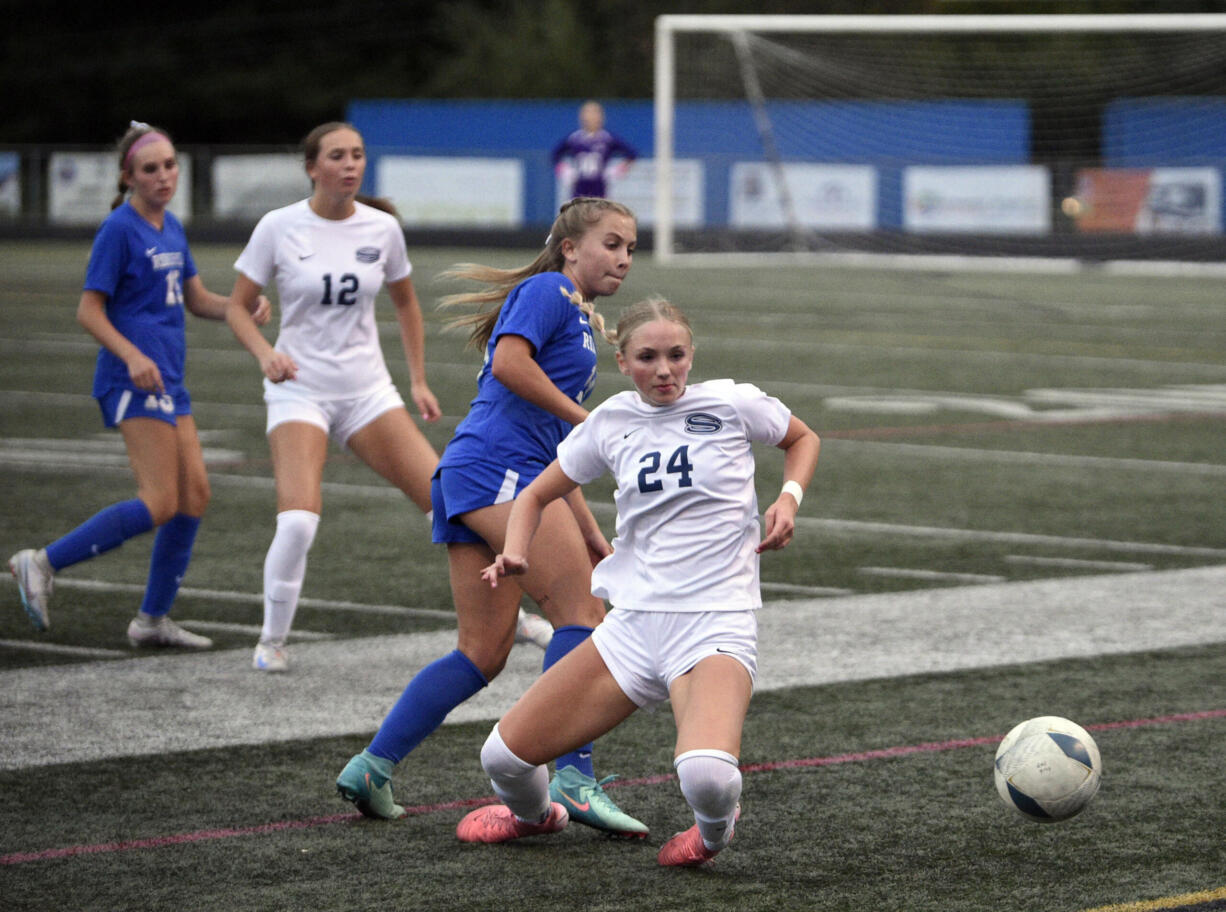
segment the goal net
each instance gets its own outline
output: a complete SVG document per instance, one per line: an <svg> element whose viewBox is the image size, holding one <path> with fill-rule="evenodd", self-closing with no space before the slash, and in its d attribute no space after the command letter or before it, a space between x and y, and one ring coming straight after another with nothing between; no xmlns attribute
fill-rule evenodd
<svg viewBox="0 0 1226 912"><path fill-rule="evenodd" d="M737 261L733 254L858 259L945 257L967 266L1131 261L1223 264L1223 169L1226 165L1226 15L884 16L663 15L656 21L654 252L660 261Z"/></svg>

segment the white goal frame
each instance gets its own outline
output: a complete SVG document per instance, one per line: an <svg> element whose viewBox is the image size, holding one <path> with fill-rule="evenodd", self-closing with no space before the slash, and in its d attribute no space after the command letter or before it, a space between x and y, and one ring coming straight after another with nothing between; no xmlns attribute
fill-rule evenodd
<svg viewBox="0 0 1226 912"><path fill-rule="evenodd" d="M1226 31L1226 14L1208 13L1182 14L1155 14L913 15L874 15L668 14L657 17L655 24L654 114L656 183L654 204L653 255L657 263L676 263L673 165L675 160L675 37L680 32L724 33L730 37L747 32L857 33L868 34L906 33L921 34L1000 33L1093 33ZM807 254L728 255L684 254L709 266L713 262L735 262L743 256L759 256L813 259L835 257L845 258L849 264L868 261L877 266L885 265L882 260L922 261L965 259L967 267L989 258L870 254ZM1016 269L1019 258L1009 258L998 265ZM1211 273L1226 269L1222 264L1204 264ZM1063 263L1057 268L1077 268L1075 263ZM1154 271L1152 262L1144 271Z"/></svg>

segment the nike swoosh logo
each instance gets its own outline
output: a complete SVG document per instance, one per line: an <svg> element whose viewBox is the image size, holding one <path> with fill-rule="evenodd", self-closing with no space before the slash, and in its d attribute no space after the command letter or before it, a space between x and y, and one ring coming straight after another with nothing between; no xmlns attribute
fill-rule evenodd
<svg viewBox="0 0 1226 912"><path fill-rule="evenodd" d="M715 652L727 655L733 656L736 654L732 651L726 650L720 647L717 647Z"/></svg>
<svg viewBox="0 0 1226 912"><path fill-rule="evenodd" d="M156 251L158 247L154 246L146 249L146 256L152 256Z"/></svg>
<svg viewBox="0 0 1226 912"><path fill-rule="evenodd" d="M636 432L640 428L635 428L628 431L623 434L623 439L628 438L632 434Z"/></svg>
<svg viewBox="0 0 1226 912"><path fill-rule="evenodd" d="M566 801L578 810L584 812L590 810L590 801L581 804L575 801L567 794L563 793L562 796Z"/></svg>
<svg viewBox="0 0 1226 912"><path fill-rule="evenodd" d="M313 256L313 252L311 253L301 254L300 253L298 257L300 261L304 260Z"/></svg>

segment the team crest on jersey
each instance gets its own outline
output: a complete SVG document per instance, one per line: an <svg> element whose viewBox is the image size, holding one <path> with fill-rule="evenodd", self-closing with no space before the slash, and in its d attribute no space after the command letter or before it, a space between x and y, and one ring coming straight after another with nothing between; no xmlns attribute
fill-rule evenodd
<svg viewBox="0 0 1226 912"><path fill-rule="evenodd" d="M380 248L369 246L359 247L355 252L355 257L359 262L366 263L374 263L379 260L381 253Z"/></svg>
<svg viewBox="0 0 1226 912"><path fill-rule="evenodd" d="M723 423L721 419L716 416L706 413L697 412L685 416L685 432L691 434L707 435L716 433L722 429Z"/></svg>

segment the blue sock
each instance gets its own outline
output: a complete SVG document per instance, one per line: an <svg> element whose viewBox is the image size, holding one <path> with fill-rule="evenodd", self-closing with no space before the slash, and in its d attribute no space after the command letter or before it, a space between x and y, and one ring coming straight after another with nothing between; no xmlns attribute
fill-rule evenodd
<svg viewBox="0 0 1226 912"><path fill-rule="evenodd" d="M190 561L193 546L201 518L177 513L158 530L153 546L147 585L140 611L154 617L165 615L169 611Z"/></svg>
<svg viewBox="0 0 1226 912"><path fill-rule="evenodd" d="M117 547L130 538L153 529L153 519L146 506L138 497L108 506L67 534L46 547L46 554L51 567L57 571L91 558Z"/></svg>
<svg viewBox="0 0 1226 912"><path fill-rule="evenodd" d="M383 722L368 749L372 754L398 763L443 722L449 712L486 686L489 682L468 657L457 649L422 669L410 682Z"/></svg>
<svg viewBox="0 0 1226 912"><path fill-rule="evenodd" d="M579 625L568 625L556 629L545 653L542 670L546 670L591 636L592 628ZM555 769L560 769L565 766L573 766L582 774L594 778L594 770L592 756L593 744L588 743L575 750L556 758Z"/></svg>

